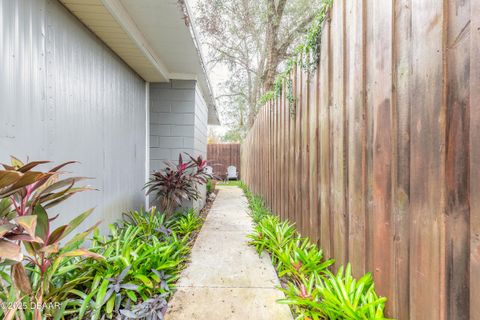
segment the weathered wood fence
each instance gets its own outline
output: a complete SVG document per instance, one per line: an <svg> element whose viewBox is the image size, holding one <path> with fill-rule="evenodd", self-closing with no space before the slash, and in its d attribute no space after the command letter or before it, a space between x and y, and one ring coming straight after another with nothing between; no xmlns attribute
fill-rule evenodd
<svg viewBox="0 0 480 320"><path fill-rule="evenodd" d="M320 59L317 69L309 74L297 68L291 75L294 103L289 102L289 88L284 84L281 96L262 108L242 147L242 178L254 192L264 197L268 206L282 218L294 221L303 234L316 240L327 256L336 258L337 266L351 261L356 276L372 271L380 294L389 297L388 314L399 319L480 319L480 1L402 0L336 0L323 33Z"/></svg>
<svg viewBox="0 0 480 320"><path fill-rule="evenodd" d="M207 144L207 159L210 166L212 166L215 175L223 179L226 175L227 167L232 165L236 167L240 175L240 144Z"/></svg>

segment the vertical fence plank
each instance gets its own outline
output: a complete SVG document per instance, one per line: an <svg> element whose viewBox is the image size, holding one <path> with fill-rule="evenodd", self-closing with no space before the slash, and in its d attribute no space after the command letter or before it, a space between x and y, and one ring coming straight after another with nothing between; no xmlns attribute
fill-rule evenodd
<svg viewBox="0 0 480 320"><path fill-rule="evenodd" d="M332 60L332 94L333 98L331 123L332 133L331 137L332 151L332 167L331 174L332 178L331 182L332 194L333 230L333 245L336 261L336 266L344 265L347 261L348 251L346 246L347 228L346 210L345 205L346 200L345 195L346 180L345 171L345 127L344 74L344 0L339 0L332 10L332 47L333 51Z"/></svg>
<svg viewBox="0 0 480 320"><path fill-rule="evenodd" d="M309 178L310 172L309 161L310 157L309 140L309 93L310 95L309 89L310 73L303 73L300 89L302 93L301 100L301 111L300 115L301 131L301 175L300 196L300 200L302 204L301 219L301 223L306 236L311 237L312 233L312 227L310 224L310 214L309 191Z"/></svg>
<svg viewBox="0 0 480 320"><path fill-rule="evenodd" d="M445 138L445 110L443 80L444 76L443 36L444 12L443 2L430 0L428 1L412 1L412 43L420 43L428 38L428 45L413 46L413 86L411 117L411 202L411 234L410 277L416 281L410 281L411 289L410 302L412 319L444 319L444 266L444 234L443 227L445 154L444 148Z"/></svg>
<svg viewBox="0 0 480 320"><path fill-rule="evenodd" d="M320 217L322 229L320 236L320 245L324 252L327 258L333 257L332 243L331 239L332 235L331 202L331 190L330 185L331 165L330 161L331 157L330 146L330 125L331 69L331 45L330 24L327 24L322 35L323 50L321 51L320 62L320 86L319 90L320 96L319 116L320 130L320 157L319 161L320 171Z"/></svg>
<svg viewBox="0 0 480 320"><path fill-rule="evenodd" d="M347 55L346 59L347 71L346 106L349 120L348 131L348 199L349 220L348 243L349 260L352 264L354 275L358 276L365 273L365 256L366 252L365 243L365 200L366 180L365 141L366 137L365 108L364 57L364 0L360 1L346 1L346 12L347 38L346 45Z"/></svg>
<svg viewBox="0 0 480 320"><path fill-rule="evenodd" d="M303 96L302 87L303 75L300 67L296 65L295 69L296 77L295 88L295 92L296 100L294 117L295 121L295 166L296 170L295 175L295 180L296 182L294 187L295 197L295 221L297 225L300 229L303 229L302 218L303 211L302 190L302 154L303 150L302 145L302 122L301 122L303 110Z"/></svg>
<svg viewBox="0 0 480 320"><path fill-rule="evenodd" d="M285 219L285 215L286 193L285 189L286 179L287 174L285 162L285 144L286 140L285 135L286 125L284 117L285 113L285 83L282 83L281 95L279 103L279 136L280 152L280 156L278 160L280 163L279 175L280 181L280 192L279 197L280 205L279 214L282 219Z"/></svg>
<svg viewBox="0 0 480 320"><path fill-rule="evenodd" d="M279 125L280 123L280 97L276 99L275 110L275 132L274 130L275 138L276 154L274 159L275 163L276 193L275 191L276 213L280 213L281 209L281 199L280 197L281 191L280 176L281 178L280 169L280 164L281 164L280 160L281 156L280 149L280 131L281 129Z"/></svg>
<svg viewBox="0 0 480 320"><path fill-rule="evenodd" d="M468 75L464 70L470 70L470 43L468 36L470 22L470 1L466 0L458 3L448 2L449 7L448 24L447 42L448 88L446 122L446 234L446 253L448 257L446 265L447 282L446 287L447 319L469 319L468 300L469 302L468 281L469 257L469 220L470 216L469 203L468 169L469 149L469 109L470 87Z"/></svg>
<svg viewBox="0 0 480 320"><path fill-rule="evenodd" d="M295 216L296 209L295 205L296 189L297 188L295 172L296 168L295 163L295 150L296 152L295 143L295 115L294 113L296 108L295 106L296 102L294 100L290 108L291 108L288 119L289 125L289 167L288 173L289 177L288 186L289 193L288 194L289 203L288 208L288 219L291 221L296 221ZM291 83L291 90L293 95L295 93L296 81L296 73L293 71L291 75L292 78Z"/></svg>
<svg viewBox="0 0 480 320"><path fill-rule="evenodd" d="M373 253L372 258L374 278L379 287L378 291L382 296L393 296L393 283L391 279L393 268L393 245L391 213L392 158L392 131L393 127L392 110L392 44L392 1L376 0L372 2L373 9L371 19L373 19L373 35L372 78L373 79L371 104L373 120L373 183L372 187L373 205L372 218L374 222L372 226L373 244Z"/></svg>
<svg viewBox="0 0 480 320"><path fill-rule="evenodd" d="M471 1L471 16L470 55L471 59L470 70L470 123L469 127L470 131L469 141L470 153L469 173L470 203L470 264L469 284L470 292L469 301L470 319L480 319L480 280L480 177L480 93L480 59L472 57L480 57L480 1Z"/></svg>
<svg viewBox="0 0 480 320"><path fill-rule="evenodd" d="M318 183L319 173L318 175L319 168L318 164L319 144L319 139L318 112L319 106L318 101L319 97L318 92L318 85L319 67L312 74L309 85L309 116L308 120L309 124L309 146L310 150L309 165L309 184L308 188L309 192L309 211L310 211L308 224L311 230L310 237L313 242L317 243L319 239L319 210Z"/></svg>
<svg viewBox="0 0 480 320"><path fill-rule="evenodd" d="M392 138L396 147L393 159L392 190L394 241L394 285L396 292L395 297L392 297L392 313L401 320L409 318L409 250L409 208L410 186L410 110L411 96L412 52L410 44L412 40L411 17L411 0L395 0L394 14L395 18L394 27L393 55L394 59L394 96L393 103L396 120L393 124L396 132Z"/></svg>

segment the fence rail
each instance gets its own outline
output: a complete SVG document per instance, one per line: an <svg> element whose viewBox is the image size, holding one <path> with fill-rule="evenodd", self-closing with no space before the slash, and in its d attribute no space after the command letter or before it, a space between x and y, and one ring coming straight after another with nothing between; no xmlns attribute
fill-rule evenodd
<svg viewBox="0 0 480 320"><path fill-rule="evenodd" d="M284 84L281 95L262 108L242 147L242 178L254 192L262 196L271 210L282 218L294 221L303 234L317 241L327 257L336 258L336 266L350 262L356 275L371 272L375 278L377 290L389 298L387 314L400 319L480 319L480 1L461 1L399 0L395 1L363 0L353 1L337 0L330 14L330 19L324 26L320 59L317 70L307 73L298 68L291 73L292 91ZM292 104L287 97L293 92L295 100Z"/></svg>

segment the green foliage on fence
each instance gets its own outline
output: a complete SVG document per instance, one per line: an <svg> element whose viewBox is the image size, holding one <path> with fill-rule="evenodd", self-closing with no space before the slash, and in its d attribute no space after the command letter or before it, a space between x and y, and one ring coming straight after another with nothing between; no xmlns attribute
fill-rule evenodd
<svg viewBox="0 0 480 320"><path fill-rule="evenodd" d="M286 83L287 87L286 97L289 102L291 114L294 114L294 108L295 100L290 77L291 72L296 65L298 65L304 70L311 71L315 69L318 63L320 56L321 39L324 23L328 15L329 10L332 6L334 0L325 0L322 5L317 14L313 20L312 24L307 33L304 41L295 48L291 57L286 62L286 66L285 70L277 75L274 81L273 88L260 97L259 104L263 105L277 97L281 94L283 84Z"/></svg>

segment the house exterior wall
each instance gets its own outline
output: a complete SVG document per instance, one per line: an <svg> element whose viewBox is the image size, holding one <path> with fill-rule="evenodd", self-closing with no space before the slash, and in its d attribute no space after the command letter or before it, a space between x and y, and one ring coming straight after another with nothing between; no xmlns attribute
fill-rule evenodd
<svg viewBox="0 0 480 320"><path fill-rule="evenodd" d="M60 214L57 223L66 223L73 215L91 207L96 207L93 215L84 225L90 225L99 220L105 220L101 228L105 230L108 223L120 217L122 212L142 206L145 202L143 190L146 166L146 86L144 81L126 65L57 1L43 0L0 1L0 60L2 64L0 72L0 162L9 162L8 155L15 155L23 159L38 160L51 160L57 163L69 160L77 160L81 163L68 168L77 175L95 178L88 183L99 190L84 193L72 198L54 210Z"/></svg>
<svg viewBox="0 0 480 320"><path fill-rule="evenodd" d="M207 159L207 149L208 135L207 130L208 122L208 108L206 103L204 99L198 86L196 86L195 95L195 109L194 148L197 154L202 155L204 159ZM201 207L205 204L206 194L206 186L200 186L200 191L202 195L201 199L194 204L197 207Z"/></svg>
<svg viewBox="0 0 480 320"><path fill-rule="evenodd" d="M150 170L153 171L163 169L165 160L177 162L179 153L187 153L194 156L201 155L205 158L206 154L207 133L206 135L208 115L207 106L194 80L173 80L168 83L150 83ZM205 197L205 187L201 186L202 200L192 203L194 207L199 208L203 206Z"/></svg>
<svg viewBox="0 0 480 320"><path fill-rule="evenodd" d="M207 130L208 122L208 108L204 99L198 86L196 86L195 95L195 115L194 148L196 152L206 158L207 150L207 142L208 128Z"/></svg>
<svg viewBox="0 0 480 320"><path fill-rule="evenodd" d="M164 160L177 161L179 153L186 152L190 154L194 154L195 115L195 81L177 80L173 80L168 83L150 83L150 168L152 171L164 168Z"/></svg>

